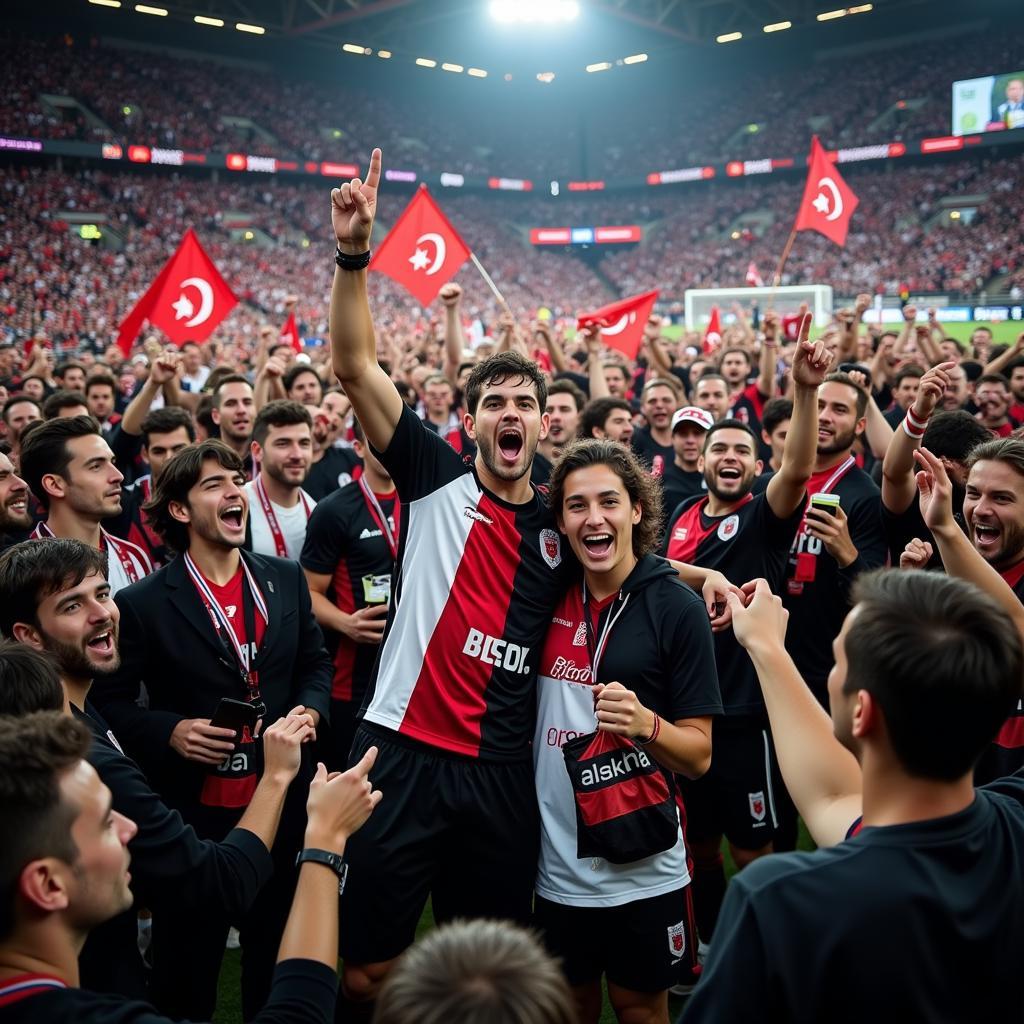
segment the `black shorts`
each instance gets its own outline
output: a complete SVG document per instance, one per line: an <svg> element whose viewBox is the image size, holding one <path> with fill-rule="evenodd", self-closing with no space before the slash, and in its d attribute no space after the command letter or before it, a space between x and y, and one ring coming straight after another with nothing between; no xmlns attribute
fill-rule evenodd
<svg viewBox="0 0 1024 1024"><path fill-rule="evenodd" d="M724 834L732 845L745 850L757 850L774 841L778 833L786 834L786 825L795 819L795 810L783 783L770 730L766 721L759 718L736 719L718 718L714 723L712 760L708 772L696 781L677 777L685 806L687 838L692 842L713 839Z"/></svg>
<svg viewBox="0 0 1024 1024"><path fill-rule="evenodd" d="M430 748L378 727L361 725L356 731L350 760L355 761L373 744L380 749L370 779L384 796L364 826L349 840L344 856L349 868L341 902L340 953L351 964L377 963L395 958L411 944L428 895L438 924L457 918L499 918L528 924L539 852L539 823L532 761L508 763L480 761Z"/></svg>
<svg viewBox="0 0 1024 1024"><path fill-rule="evenodd" d="M631 991L650 993L663 991L680 982L696 962L696 940L688 886L664 894L611 907L580 907L561 904L536 896L534 921L550 953L561 960L562 969L570 985L581 986L605 976L610 983Z"/></svg>

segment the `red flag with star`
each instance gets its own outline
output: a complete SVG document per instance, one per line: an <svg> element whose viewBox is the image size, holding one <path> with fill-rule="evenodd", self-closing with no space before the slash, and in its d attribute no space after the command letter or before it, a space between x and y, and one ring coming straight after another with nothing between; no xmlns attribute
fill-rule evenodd
<svg viewBox="0 0 1024 1024"><path fill-rule="evenodd" d="M721 343L721 330L720 311L718 305L712 307L707 327L703 339L703 350L704 354L711 354L718 348Z"/></svg>
<svg viewBox="0 0 1024 1024"><path fill-rule="evenodd" d="M402 285L425 307L434 300L442 286L452 278L470 256L470 250L432 198L425 185L421 185L413 198L377 249L370 263L370 269L380 271Z"/></svg>
<svg viewBox="0 0 1024 1024"><path fill-rule="evenodd" d="M130 313L120 325L117 345L128 355L145 321L163 331L174 344L180 346L186 341L203 342L232 310L238 300L201 245L193 230L189 227L177 250Z"/></svg>
<svg viewBox="0 0 1024 1024"><path fill-rule="evenodd" d="M576 329L599 326L601 340L606 346L622 351L629 359L635 359L643 340L644 330L659 294L657 289L608 304L592 312L579 314Z"/></svg>
<svg viewBox="0 0 1024 1024"><path fill-rule="evenodd" d="M837 169L829 159L817 136L812 136L809 172L801 204L794 227L794 231L815 230L840 246L845 245L850 219L860 201L841 177Z"/></svg>

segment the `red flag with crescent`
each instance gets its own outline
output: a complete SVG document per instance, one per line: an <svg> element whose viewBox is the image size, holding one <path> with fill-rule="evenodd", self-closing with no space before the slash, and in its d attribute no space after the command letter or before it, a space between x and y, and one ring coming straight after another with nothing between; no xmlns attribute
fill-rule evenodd
<svg viewBox="0 0 1024 1024"><path fill-rule="evenodd" d="M616 301L591 312L579 314L576 329L599 326L601 340L606 346L622 351L629 359L635 359L643 340L644 330L659 294L658 289Z"/></svg>

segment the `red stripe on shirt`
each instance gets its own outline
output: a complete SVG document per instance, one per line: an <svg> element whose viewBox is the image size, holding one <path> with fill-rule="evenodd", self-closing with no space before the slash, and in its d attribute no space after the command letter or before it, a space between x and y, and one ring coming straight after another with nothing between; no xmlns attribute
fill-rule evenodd
<svg viewBox="0 0 1024 1024"><path fill-rule="evenodd" d="M613 785L590 792L577 792L577 802L583 822L591 827L644 808L657 805L665 801L669 797L668 784L660 771L642 777L620 781Z"/></svg>

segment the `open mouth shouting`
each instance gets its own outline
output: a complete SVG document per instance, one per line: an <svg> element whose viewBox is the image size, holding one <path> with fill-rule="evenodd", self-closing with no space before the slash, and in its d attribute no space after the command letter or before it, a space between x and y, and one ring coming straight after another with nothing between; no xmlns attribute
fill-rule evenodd
<svg viewBox="0 0 1024 1024"><path fill-rule="evenodd" d="M984 556L994 553L998 550L1002 534L1002 530L997 523L981 523L975 520L973 524L973 538L976 549Z"/></svg>
<svg viewBox="0 0 1024 1024"><path fill-rule="evenodd" d="M113 632L111 627L106 627L104 630L98 633L88 640L86 646L92 653L100 656L109 657L114 653L114 639Z"/></svg>
<svg viewBox="0 0 1024 1024"><path fill-rule="evenodd" d="M602 560L612 552L614 545L614 536L608 532L601 532L588 535L582 538L582 543L588 555L595 560Z"/></svg>
<svg viewBox="0 0 1024 1024"><path fill-rule="evenodd" d="M505 427L499 431L497 440L499 453L503 462L509 466L515 465L518 461L525 442L524 436L519 428L511 427Z"/></svg>
<svg viewBox="0 0 1024 1024"><path fill-rule="evenodd" d="M739 482L743 475L741 469L734 467L723 467L718 470L718 477L720 484L730 484Z"/></svg>
<svg viewBox="0 0 1024 1024"><path fill-rule="evenodd" d="M241 503L236 502L227 506L220 514L219 519L231 532L238 533L242 532L244 521L244 514L243 507Z"/></svg>

